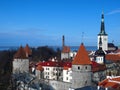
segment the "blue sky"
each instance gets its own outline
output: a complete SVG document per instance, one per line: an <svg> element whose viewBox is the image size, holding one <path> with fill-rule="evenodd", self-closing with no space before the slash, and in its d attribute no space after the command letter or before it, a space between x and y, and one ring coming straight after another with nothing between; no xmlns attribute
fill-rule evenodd
<svg viewBox="0 0 120 90"><path fill-rule="evenodd" d="M105 29L107 33L109 36L109 42L111 42L114 40L115 45L120 45L120 0L0 0L0 46L17 46L24 45L27 43L31 46L40 46L44 45L57 46L55 45L60 46L62 45L61 41L62 37L62 35L65 35L65 44L69 46L75 45L79 46L81 42L82 38L82 32L84 32L83 42L84 42L86 46L92 46L92 45L96 46L97 44L97 34L100 32L101 16L102 11L104 11L105 19Z"/></svg>

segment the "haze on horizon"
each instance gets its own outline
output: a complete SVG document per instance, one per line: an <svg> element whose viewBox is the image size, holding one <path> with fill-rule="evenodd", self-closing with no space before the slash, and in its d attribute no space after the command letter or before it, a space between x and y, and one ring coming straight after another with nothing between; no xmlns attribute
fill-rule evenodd
<svg viewBox="0 0 120 90"><path fill-rule="evenodd" d="M100 31L101 17L102 11L104 11L105 21L105 30L108 35L108 39L110 43L111 42L114 41L115 45L120 45L120 37L119 39L120 33L120 1L118 0L1 0L0 3L0 46L17 46L29 44L31 46L42 46L46 45L51 46L61 46L62 44L62 35L65 35L65 44L69 46L79 46L82 41L82 34L84 31L83 42L84 42L86 46L97 46L97 35Z"/></svg>

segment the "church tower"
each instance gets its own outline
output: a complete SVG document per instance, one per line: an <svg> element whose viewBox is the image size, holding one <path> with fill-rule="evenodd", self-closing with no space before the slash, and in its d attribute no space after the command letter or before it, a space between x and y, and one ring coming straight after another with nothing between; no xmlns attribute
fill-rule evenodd
<svg viewBox="0 0 120 90"><path fill-rule="evenodd" d="M74 89L83 87L88 86L90 86L92 81L91 80L91 74L92 76L91 68L91 64L92 64L89 57L87 52L83 44L84 43L82 43L73 61L72 62L72 83L71 88Z"/></svg>
<svg viewBox="0 0 120 90"><path fill-rule="evenodd" d="M108 36L105 31L104 18L104 13L102 13L101 20L101 29L99 34L98 35L98 41L97 46L99 50L99 46L100 47L102 47L103 51L109 50L108 49ZM99 44L100 40L101 37L101 40L102 44ZM100 45L101 45L102 46L100 46Z"/></svg>

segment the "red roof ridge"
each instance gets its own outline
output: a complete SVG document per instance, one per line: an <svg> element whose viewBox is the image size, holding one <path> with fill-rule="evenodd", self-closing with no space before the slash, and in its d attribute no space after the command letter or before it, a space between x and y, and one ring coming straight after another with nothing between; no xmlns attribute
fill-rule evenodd
<svg viewBox="0 0 120 90"><path fill-rule="evenodd" d="M83 42L80 46L78 51L73 61L72 62L73 65L88 65L92 64L88 55L88 53L85 48L83 44Z"/></svg>

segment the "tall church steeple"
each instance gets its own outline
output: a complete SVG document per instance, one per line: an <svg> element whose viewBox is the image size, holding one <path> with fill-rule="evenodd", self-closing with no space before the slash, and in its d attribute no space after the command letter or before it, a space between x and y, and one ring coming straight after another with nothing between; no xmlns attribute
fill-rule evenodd
<svg viewBox="0 0 120 90"><path fill-rule="evenodd" d="M98 49L101 47L103 50L104 51L108 50L108 36L105 31L104 17L104 13L102 12L101 18L101 22L100 33L98 35ZM99 43L102 42L101 44Z"/></svg>
<svg viewBox="0 0 120 90"><path fill-rule="evenodd" d="M107 35L105 31L104 18L104 13L102 11L101 20L101 27L99 35Z"/></svg>

